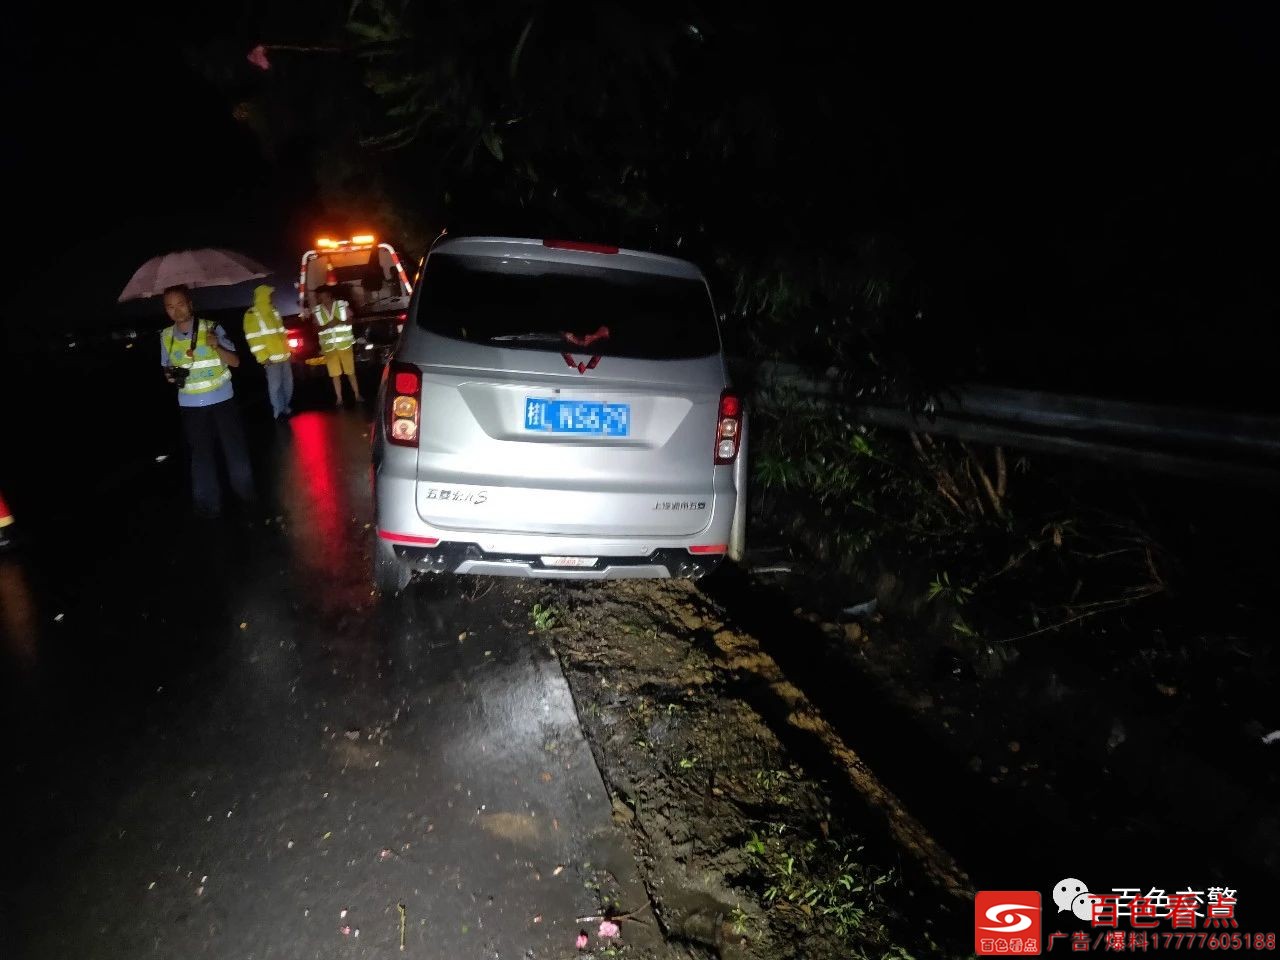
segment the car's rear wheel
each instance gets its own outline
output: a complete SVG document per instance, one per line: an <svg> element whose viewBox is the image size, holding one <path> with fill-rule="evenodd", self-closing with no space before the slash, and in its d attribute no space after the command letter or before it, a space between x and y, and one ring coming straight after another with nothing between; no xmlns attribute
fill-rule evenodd
<svg viewBox="0 0 1280 960"><path fill-rule="evenodd" d="M373 577L376 590L384 597L394 597L403 591L412 580L412 573L407 563L397 556L391 544L379 538L375 544L373 563Z"/></svg>

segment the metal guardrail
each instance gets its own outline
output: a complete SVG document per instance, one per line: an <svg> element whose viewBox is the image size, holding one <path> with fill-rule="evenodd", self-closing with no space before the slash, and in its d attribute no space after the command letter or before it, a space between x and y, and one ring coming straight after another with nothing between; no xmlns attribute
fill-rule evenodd
<svg viewBox="0 0 1280 960"><path fill-rule="evenodd" d="M1218 478L1280 486L1280 417L1189 408L968 384L941 394L937 409L928 416L915 416L903 406L857 398L851 384L835 372L818 376L796 365L766 364L750 367L758 402L767 405L791 394L818 403L839 401L868 424L1104 462L1193 477Z"/></svg>

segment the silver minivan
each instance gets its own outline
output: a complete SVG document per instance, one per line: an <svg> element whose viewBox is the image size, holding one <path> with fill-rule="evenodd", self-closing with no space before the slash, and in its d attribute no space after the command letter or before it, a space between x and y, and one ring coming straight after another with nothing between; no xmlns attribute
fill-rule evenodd
<svg viewBox="0 0 1280 960"><path fill-rule="evenodd" d="M400 340L383 376L373 434L373 477L376 524L374 583L384 595L398 593L416 574L445 573L583 579L702 576L728 555L739 558L745 542L747 422L742 398L731 389L710 292L699 268L679 259L595 244L564 241L476 237L439 241L424 261Z"/></svg>

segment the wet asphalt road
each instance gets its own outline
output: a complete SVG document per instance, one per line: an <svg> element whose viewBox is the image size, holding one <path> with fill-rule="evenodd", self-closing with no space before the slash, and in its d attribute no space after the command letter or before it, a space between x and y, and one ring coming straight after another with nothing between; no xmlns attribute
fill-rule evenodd
<svg viewBox="0 0 1280 960"><path fill-rule="evenodd" d="M252 430L260 482L284 522L229 518L210 531L189 521L181 456L133 458L96 473L109 481L65 480L48 499L91 498L93 510L47 510L28 520L29 546L0 562L9 850L3 868L6 955L38 957L551 957L572 955L578 917L600 912L592 881L616 875L623 899L641 896L625 840L611 825L610 810L558 665L543 639L529 634L529 608L537 595L508 582L420 588L393 603L370 596L367 412L314 409L278 429L259 416ZM405 954L400 954L400 903L406 907ZM171 435L154 449L179 450Z"/></svg>

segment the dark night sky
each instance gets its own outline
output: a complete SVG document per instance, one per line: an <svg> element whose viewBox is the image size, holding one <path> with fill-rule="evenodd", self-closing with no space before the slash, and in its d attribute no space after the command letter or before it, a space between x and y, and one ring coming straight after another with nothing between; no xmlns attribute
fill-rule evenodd
<svg viewBox="0 0 1280 960"><path fill-rule="evenodd" d="M949 39L941 30L920 50L920 59L947 66L921 71L916 90L904 95L927 108L907 134L913 155L932 150L938 162L921 161L920 175L945 241L960 249L972 241L1002 265L1000 286L973 296L1024 305L1026 322L1009 322L1012 311L992 309L992 328L984 330L975 310L974 335L1004 343L1030 365L1047 364L1080 340L1097 345L1090 360L1107 389L1138 368L1170 370L1169 389L1202 377L1258 400L1262 394L1240 380L1266 374L1257 352L1279 317L1280 127L1274 120L1277 73L1275 14L1222 7L1192 15L1172 13L1088 16L1074 7L1071 21L956 22ZM955 282L982 282L979 271L970 271ZM1079 389L1094 389L1086 376Z"/></svg>
<svg viewBox="0 0 1280 960"><path fill-rule="evenodd" d="M1125 322L1164 340L1170 350L1202 349L1207 335L1245 343L1265 333L1261 319L1277 299L1277 159L1275 14L1244 6L1152 18L1065 8L1058 18L959 11L879 25L884 37L859 35L881 68L883 105L876 115L899 153L909 218L939 245L964 245L968 264L986 258L994 266L986 277L965 268L947 282L976 284L975 297L1027 303L1029 321L1018 329L974 332L1020 340L1033 355L1065 337L1099 336ZM41 198L31 250L57 250L60 260L33 255L37 289L60 288L60 316L67 306L66 263L78 265L71 299L88 311L111 301L135 265L154 253L186 245L229 245L284 266L297 255L295 233L311 185L307 170L264 160L254 138L183 58L182 40L218 36L231 50L257 37L251 18L209 5L136 12L131 20L102 10L70 27L33 23L11 64L20 91L7 162L24 191ZM1162 298L1182 310L1174 329L1162 325ZM851 126L866 119L856 90L848 103ZM1198 297L1213 316L1203 327L1196 322Z"/></svg>
<svg viewBox="0 0 1280 960"><path fill-rule="evenodd" d="M303 173L272 168L262 157L253 135L232 117L229 105L194 72L183 53L182 36L199 36L198 6L181 11L175 8L127 19L97 11L102 23L82 22L44 42L21 49L16 67L25 92L18 105L22 117L16 157L20 180L44 198L45 215L32 224L40 247L58 251L58 262L36 258L45 286L61 285L64 303L69 286L88 310L111 303L135 267L151 255L186 246L232 246L271 262L294 253L283 241L280 179L297 180ZM78 274L69 284L65 268L75 263ZM180 27L177 18L189 12L193 21ZM51 163L50 149L62 155ZM57 267L50 277L43 267Z"/></svg>

